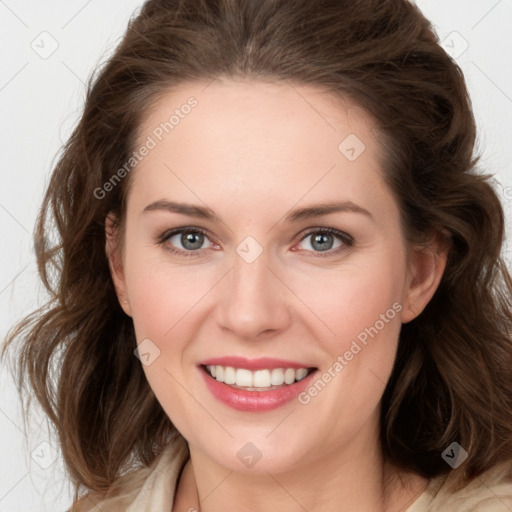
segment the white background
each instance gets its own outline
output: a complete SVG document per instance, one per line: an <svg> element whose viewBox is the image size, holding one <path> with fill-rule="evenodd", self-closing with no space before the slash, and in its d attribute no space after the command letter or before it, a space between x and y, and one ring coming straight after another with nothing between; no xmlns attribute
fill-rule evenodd
<svg viewBox="0 0 512 512"><path fill-rule="evenodd" d="M0 258L0 337L4 337L8 328L43 301L44 295L38 282L31 238L33 227L55 156L78 118L84 97L84 84L97 64L103 61L117 43L131 14L142 2L134 0L68 0L26 1L0 0L0 38L3 60L0 70L0 139L2 143L0 154ZM479 151L483 156L481 164L494 175L506 209L509 225L512 217L512 0L419 0L418 4L431 20L464 71L473 101L479 130ZM2 365L0 380L0 512L63 511L71 504L70 487L65 478L56 440L49 435L47 423L42 416L28 426L23 424L16 389L6 367ZM53 54L45 54L58 45Z"/></svg>

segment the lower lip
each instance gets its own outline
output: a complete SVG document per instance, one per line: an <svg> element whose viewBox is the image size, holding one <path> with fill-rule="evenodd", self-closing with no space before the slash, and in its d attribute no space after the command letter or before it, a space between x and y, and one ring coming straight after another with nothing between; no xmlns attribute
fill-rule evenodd
<svg viewBox="0 0 512 512"><path fill-rule="evenodd" d="M211 377L203 367L198 367L201 373L209 390L215 398L227 405L237 410L247 412L260 412L269 411L280 407L293 400L309 385L311 380L316 372L316 369L303 379L290 385L286 385L277 389L266 391L250 391L234 388Z"/></svg>

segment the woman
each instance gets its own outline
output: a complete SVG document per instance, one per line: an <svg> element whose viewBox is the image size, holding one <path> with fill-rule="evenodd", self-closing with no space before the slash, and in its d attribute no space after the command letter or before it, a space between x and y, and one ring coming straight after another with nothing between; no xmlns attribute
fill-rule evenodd
<svg viewBox="0 0 512 512"><path fill-rule="evenodd" d="M486 176L477 173L474 153L475 125L462 72L441 48L428 22L413 4L405 0L299 2L231 0L177 2L149 0L130 25L118 49L91 85L83 115L53 174L39 219L36 244L42 279L52 294L52 302L12 333L8 340L24 339L19 364L59 433L63 456L77 492L71 511L226 511L233 510L421 512L512 510L512 343L511 278L500 257L504 223L502 207ZM59 378L52 392L46 370L57 348L62 348ZM54 219L62 242L51 246L48 225Z"/></svg>

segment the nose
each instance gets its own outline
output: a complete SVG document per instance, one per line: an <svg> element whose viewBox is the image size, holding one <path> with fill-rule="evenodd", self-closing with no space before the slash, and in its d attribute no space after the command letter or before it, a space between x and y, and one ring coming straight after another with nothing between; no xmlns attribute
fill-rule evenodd
<svg viewBox="0 0 512 512"><path fill-rule="evenodd" d="M221 296L217 309L217 323L224 330L229 330L239 338L250 339L260 339L283 331L289 326L291 317L289 300L290 292L277 276L278 272L270 269L264 252L253 263L248 263L236 254L233 268L222 282Z"/></svg>

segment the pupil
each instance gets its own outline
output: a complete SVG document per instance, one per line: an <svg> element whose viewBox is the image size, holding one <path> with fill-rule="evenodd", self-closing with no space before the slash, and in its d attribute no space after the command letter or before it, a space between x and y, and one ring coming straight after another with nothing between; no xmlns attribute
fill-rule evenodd
<svg viewBox="0 0 512 512"><path fill-rule="evenodd" d="M322 251L329 250L332 246L332 235L328 234L317 234L314 238L312 244L314 248L320 250L318 251ZM319 244L316 247L315 244Z"/></svg>
<svg viewBox="0 0 512 512"><path fill-rule="evenodd" d="M188 249L198 249L202 247L203 241L203 235L200 233L189 233L187 234L182 234L181 238L181 242L184 247Z"/></svg>

